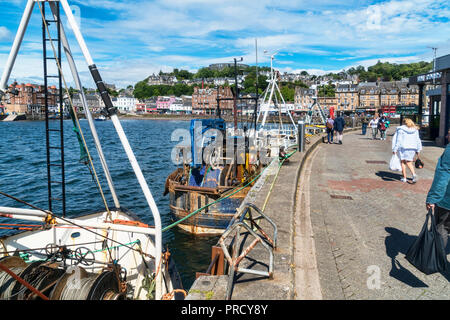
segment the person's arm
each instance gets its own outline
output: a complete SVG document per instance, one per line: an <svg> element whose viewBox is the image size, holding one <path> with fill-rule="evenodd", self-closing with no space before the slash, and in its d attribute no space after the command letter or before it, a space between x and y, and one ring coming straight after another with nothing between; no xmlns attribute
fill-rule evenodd
<svg viewBox="0 0 450 320"><path fill-rule="evenodd" d="M427 208L433 206L441 201L444 197L450 181L450 147L447 147L440 159L439 159L436 167L435 174L431 187L426 198Z"/></svg>
<svg viewBox="0 0 450 320"><path fill-rule="evenodd" d="M419 135L419 131L417 130L416 134L417 138L417 154L419 154L419 153L422 149L422 145L421 140Z"/></svg>
<svg viewBox="0 0 450 320"><path fill-rule="evenodd" d="M398 130L396 130L393 137L392 142L392 152L395 154L398 150L397 142L398 138Z"/></svg>

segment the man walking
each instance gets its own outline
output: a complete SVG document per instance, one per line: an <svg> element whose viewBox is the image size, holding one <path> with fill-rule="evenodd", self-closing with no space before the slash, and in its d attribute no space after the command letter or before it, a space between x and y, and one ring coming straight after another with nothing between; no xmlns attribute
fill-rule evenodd
<svg viewBox="0 0 450 320"><path fill-rule="evenodd" d="M361 118L362 126L362 135L366 135L367 129L367 128L369 121L366 115L363 113Z"/></svg>
<svg viewBox="0 0 450 320"><path fill-rule="evenodd" d="M442 155L439 159L435 170L435 174L432 185L427 195L426 204L427 209L434 209L435 219L438 233L439 233L443 241L444 248L446 247L448 240L448 235L450 228L450 144L448 144ZM450 130L449 130L446 137L450 143Z"/></svg>
<svg viewBox="0 0 450 320"><path fill-rule="evenodd" d="M343 113L339 112L337 117L334 122L334 129L336 132L336 139L340 145L341 143L342 145L343 132L345 125L345 121L342 116L342 114Z"/></svg>

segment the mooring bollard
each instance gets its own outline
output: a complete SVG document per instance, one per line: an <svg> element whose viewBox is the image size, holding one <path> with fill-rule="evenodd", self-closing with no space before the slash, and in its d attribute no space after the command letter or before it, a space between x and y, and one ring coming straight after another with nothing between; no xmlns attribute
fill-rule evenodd
<svg viewBox="0 0 450 320"><path fill-rule="evenodd" d="M305 123L302 121L298 121L298 151L300 152L304 152L305 148Z"/></svg>

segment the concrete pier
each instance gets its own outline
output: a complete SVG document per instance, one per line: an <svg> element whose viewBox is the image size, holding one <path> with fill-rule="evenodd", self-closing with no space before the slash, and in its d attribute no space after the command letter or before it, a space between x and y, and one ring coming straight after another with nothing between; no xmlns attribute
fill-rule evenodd
<svg viewBox="0 0 450 320"><path fill-rule="evenodd" d="M427 276L418 271L404 259L404 254L420 231L425 219L425 198L431 183L436 163L443 150L430 142L423 142L424 148L421 157L425 164L424 169L418 169L419 183L413 184L400 182L400 174L389 171L388 165L391 155L391 141L395 128L389 128L386 141L370 139L368 134L364 137L359 130L345 132L342 145L322 143L322 136L313 137L303 153L296 153L281 167L269 197L267 197L276 173L268 174L252 202L264 211L278 226L277 247L274 251L274 267L273 278L238 273L234 277L231 300L250 300L391 299L450 299L449 275L436 274ZM228 275L201 275L194 283L187 296L187 300L222 300L226 298ZM268 254L261 245L256 245L239 266L267 272ZM254 238L248 237L241 247L247 246ZM262 225L270 231L268 224Z"/></svg>

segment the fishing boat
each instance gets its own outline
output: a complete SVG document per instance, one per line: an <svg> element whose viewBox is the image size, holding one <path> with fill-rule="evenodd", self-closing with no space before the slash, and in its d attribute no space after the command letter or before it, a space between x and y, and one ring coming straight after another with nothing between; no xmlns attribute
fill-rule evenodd
<svg viewBox="0 0 450 320"><path fill-rule="evenodd" d="M267 80L268 84L262 96L259 104L258 115L256 119L257 125L254 134L256 142L261 141L265 141L266 145L270 148L272 154L279 154L281 146L285 150L291 148L297 144L297 126L292 117L291 113L288 109L286 103L278 85L278 80L277 71L274 70L273 61L277 53L270 54L271 67L270 72L270 78ZM268 123L268 117L272 114L279 118L273 123ZM289 123L283 123L282 118L282 114L287 114L290 121Z"/></svg>
<svg viewBox="0 0 450 320"><path fill-rule="evenodd" d="M180 158L184 160L179 167L167 177L164 195L170 194L170 209L177 226L185 231L198 235L215 235L223 233L250 189L254 183L254 177L261 171L261 163L259 157L254 148L250 147L244 142L247 147L242 148L241 153L235 151L227 155L228 150L237 148L237 141L248 141L248 136L227 136L226 123L222 118L215 119L191 120L190 132L192 139L191 146L185 147L181 146L179 152ZM204 138L196 139L196 128L200 128L202 135L211 130L215 130L228 141L233 141L230 147L224 140L209 142ZM187 154L191 155L190 160L186 161L188 158Z"/></svg>
<svg viewBox="0 0 450 320"><path fill-rule="evenodd" d="M7 83L35 4L39 7L43 29L44 75L45 89L50 78L57 78L59 85L59 120L49 122L48 93L46 89L45 97L48 203L48 208L40 208L13 195L0 191L0 195L16 202L18 207L0 206L1 227L14 232L0 237L0 299L87 300L158 299L182 299L185 295L174 261L170 256L168 249L163 249L161 220L158 208L118 118L104 83L86 45L67 0L54 1L28 0L25 10L0 82L0 97L7 94ZM105 105L102 113L111 120L147 202L154 225L147 225L131 212L121 207L98 137L93 118L89 110L78 73L60 17L61 6L65 13ZM73 215L66 209L66 198L64 160L63 105L69 109L84 161L91 171L105 207L91 212ZM73 105L62 69L62 51L64 51L76 88L80 91L84 110L110 192L115 206L109 206L107 202ZM58 69L58 76L47 74L48 61L54 61ZM53 56L47 56L48 52L53 52ZM55 28L52 37L51 27ZM66 93L63 97L63 84Z"/></svg>
<svg viewBox="0 0 450 320"><path fill-rule="evenodd" d="M166 181L165 194L170 194L170 209L176 225L183 230L197 235L208 234L221 235L228 227L230 222L256 181L264 166L297 144L297 127L294 122L278 86L272 62L271 63L271 78L262 98L256 93L255 97L244 98L240 96L237 84L237 77L235 81L236 85L234 92L234 126L226 127L224 120L220 118L220 102L228 98L218 98L217 118L205 120L191 120L190 136L199 138L191 138L190 146L180 147L179 158L183 158L182 165L169 175ZM254 110L251 120L238 126L237 107L237 100L254 100ZM210 148L209 140L201 135L209 130L217 130L228 143L215 143L214 148ZM278 113L280 122L274 126L269 126L266 122L270 111ZM288 113L292 123L283 125L281 117L282 112ZM200 129L196 132L196 124ZM241 148L237 145L241 140Z"/></svg>

